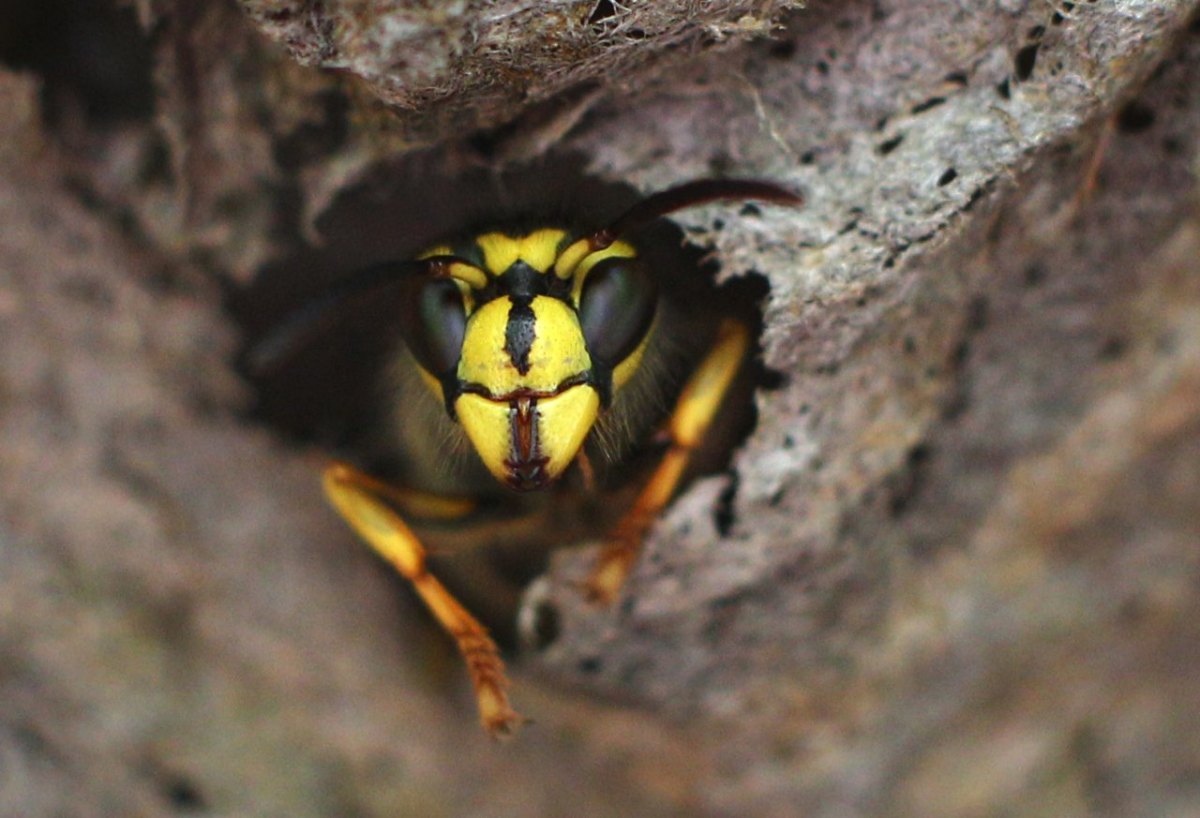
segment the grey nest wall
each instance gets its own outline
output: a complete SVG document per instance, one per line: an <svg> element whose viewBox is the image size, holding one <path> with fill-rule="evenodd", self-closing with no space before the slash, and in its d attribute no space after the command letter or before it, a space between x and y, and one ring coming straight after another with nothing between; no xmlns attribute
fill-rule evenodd
<svg viewBox="0 0 1200 818"><path fill-rule="evenodd" d="M0 815L745 815L782 816L1189 815L1200 811L1200 130L1200 37L1194 1L1088 2L615 2L182 5L145 0L115 7L114 47L143 47L153 109L108 117L86 106L89 62L65 72L20 50L22 15L0 29L0 417ZM556 552L537 601L559 611L558 637L514 661L517 703L538 722L502 748L480 735L460 666L409 597L324 507L315 475L321 456L247 420L248 390L231 364L240 340L222 303L281 255L323 243L333 205L348 191L386 198L396 160L421 149L443 172L571 154L591 175L649 191L710 174L768 178L806 192L803 210L702 208L676 217L691 242L712 251L724 277L765 276L763 358L782 383L755 396L759 420L723 475L694 482L658 523L619 606L598 611L574 590L594 551L586 547ZM81 42L51 28L46 42Z"/></svg>

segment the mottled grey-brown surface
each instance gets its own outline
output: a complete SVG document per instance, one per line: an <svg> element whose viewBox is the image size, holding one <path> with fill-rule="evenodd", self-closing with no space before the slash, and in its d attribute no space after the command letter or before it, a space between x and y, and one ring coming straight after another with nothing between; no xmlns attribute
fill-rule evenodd
<svg viewBox="0 0 1200 818"><path fill-rule="evenodd" d="M49 25L26 7L0 24L0 814L0 816L779 816L1200 816L1200 63L1200 28L1193 0L733 3L388 3L180 4L143 0L132 5L84 4ZM244 328L227 310L273 263L311 256L313 269L344 252L334 236L414 250L397 212L368 205L547 154L644 192L709 175L762 177L806 192L803 210L709 206L674 217L692 243L712 253L724 277L765 276L763 360L780 375L756 393L757 424L724 473L693 482L658 523L620 602L609 611L586 604L575 588L594 550L562 549L527 597L528 612L557 611L557 635L513 658L514 704L536 722L502 746L481 734L461 664L409 595L324 506L316 476L325 455L250 418L252 390L234 366ZM437 225L451 216L417 198L403 210ZM296 290L333 273L296 266ZM145 52L116 72L103 54Z"/></svg>

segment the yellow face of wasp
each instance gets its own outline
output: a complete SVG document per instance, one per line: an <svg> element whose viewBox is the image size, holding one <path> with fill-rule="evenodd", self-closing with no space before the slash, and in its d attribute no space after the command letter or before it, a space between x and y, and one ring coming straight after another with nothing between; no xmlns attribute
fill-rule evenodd
<svg viewBox="0 0 1200 818"><path fill-rule="evenodd" d="M634 371L644 349L654 309L652 289L638 303L626 304L630 273L625 268L611 272L615 262L596 267L608 258L629 267L637 252L623 241L590 253L587 238L572 242L565 230L544 229L520 237L488 232L465 248L436 247L422 257L454 256L451 272L460 299L449 306L433 308L433 319L461 327L441 355L416 355L430 384L463 428L483 463L498 480L516 490L539 489L560 476L577 456L603 406ZM634 336L633 343L613 344L602 330L616 322L618 334ZM629 320L625 307L640 312L641 324ZM433 370L450 362L457 344L457 361L442 371ZM597 274L589 286L586 278L594 269Z"/></svg>
<svg viewBox="0 0 1200 818"><path fill-rule="evenodd" d="M488 394L465 391L454 402L455 413L478 453L495 477L516 489L536 488L559 476L573 460L596 419L600 402L595 387L583 381L592 366L575 312L567 304L546 296L535 296L528 305L526 317L509 296L498 298L478 309L468 320L458 371L462 383L483 386ZM523 329L510 330L516 322L522 322L529 331L529 340L512 337Z"/></svg>

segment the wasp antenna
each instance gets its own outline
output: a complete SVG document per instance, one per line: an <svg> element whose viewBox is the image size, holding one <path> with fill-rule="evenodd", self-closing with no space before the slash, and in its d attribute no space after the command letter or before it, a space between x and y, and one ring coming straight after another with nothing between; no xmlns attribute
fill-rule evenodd
<svg viewBox="0 0 1200 818"><path fill-rule="evenodd" d="M252 346L245 359L250 372L260 375L269 374L334 320L339 312L362 295L383 293L416 275L437 274L437 268L428 261L386 262L368 267L336 282L285 318L282 322L270 330L266 336Z"/></svg>
<svg viewBox="0 0 1200 818"><path fill-rule="evenodd" d="M644 226L663 216L684 209L722 200L754 200L783 205L800 206L804 200L802 196L770 182L744 179L706 179L683 184L652 195L633 206L609 226L596 232L590 239L593 250L604 249L619 237Z"/></svg>
<svg viewBox="0 0 1200 818"><path fill-rule="evenodd" d="M474 289L481 289L487 285L489 280L485 272L471 263L452 255L437 255L424 258L419 261L428 266L428 274L440 278L451 278L462 282Z"/></svg>

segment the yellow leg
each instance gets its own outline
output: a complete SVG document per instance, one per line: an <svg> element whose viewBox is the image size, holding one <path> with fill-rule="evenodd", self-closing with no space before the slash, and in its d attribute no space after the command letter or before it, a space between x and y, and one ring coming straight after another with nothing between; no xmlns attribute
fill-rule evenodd
<svg viewBox="0 0 1200 818"><path fill-rule="evenodd" d="M482 722L486 730L494 736L510 734L523 722L522 717L510 708L506 693L508 682L497 648L485 629L447 590L426 568L426 551L416 536L398 515L376 497L381 483L346 464L334 462L323 473L323 485L328 499L352 528L404 577L410 581L440 624L455 640L466 662L472 680Z"/></svg>
<svg viewBox="0 0 1200 818"><path fill-rule="evenodd" d="M468 515L475 509L477 504L475 500L467 497L455 497L437 494L406 487L397 486L373 477L344 464L336 464L346 469L350 469L354 474L354 482L357 487L377 497L385 499L400 509L406 516L427 520L449 521L459 519Z"/></svg>
<svg viewBox="0 0 1200 818"><path fill-rule="evenodd" d="M670 500L688 464L693 448L703 436L716 413L745 356L749 341L748 330L739 322L727 320L722 323L713 347L684 387L669 421L670 448L626 515L615 526L599 556L585 587L588 597L595 602L610 604L616 597L635 563L647 530Z"/></svg>

